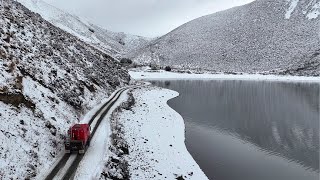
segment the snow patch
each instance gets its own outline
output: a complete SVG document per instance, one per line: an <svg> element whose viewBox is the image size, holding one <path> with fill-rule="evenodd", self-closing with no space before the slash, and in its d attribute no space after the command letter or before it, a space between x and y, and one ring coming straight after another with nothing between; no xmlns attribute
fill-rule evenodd
<svg viewBox="0 0 320 180"><path fill-rule="evenodd" d="M208 179L195 161L189 153L185 145L185 129L184 122L181 116L167 105L167 101L172 98L179 96L177 92L170 90L153 87L147 88L140 88L132 92L136 103L131 110L123 110L122 113L116 116L118 122L122 124L125 132L125 139L128 144L129 150L128 161L129 165L130 179L135 180L162 179L175 179L179 177L185 179L193 179L197 180L204 179Z"/></svg>
<svg viewBox="0 0 320 180"><path fill-rule="evenodd" d="M76 115L70 107L47 89L28 77L23 79L23 95L32 101L36 105L35 110L30 109L22 105L19 108L0 102L0 112L2 124L0 128L0 180L3 176L4 179L8 178L18 179L22 177L34 177L41 173L42 170L49 169L53 161L58 157L62 147L61 139L60 138L64 133L64 127L68 127L70 123L76 121ZM52 103L53 99L57 103ZM1 174L1 172L5 172L5 174Z"/></svg>
<svg viewBox="0 0 320 180"><path fill-rule="evenodd" d="M142 71L129 71L130 76L135 79L138 80L177 80L181 79L200 80L242 80L263 81L282 81L303 82L313 82L320 83L320 78L318 77L293 76L287 76L271 75L249 74L238 75L220 74L193 74L181 73L169 72L161 70L159 71L154 72Z"/></svg>
<svg viewBox="0 0 320 180"><path fill-rule="evenodd" d="M290 2L290 6L287 11L285 15L286 20L287 19L290 19L292 13L295 9L299 1L300 0L287 0L288 2L289 4Z"/></svg>
<svg viewBox="0 0 320 180"><path fill-rule="evenodd" d="M314 19L318 17L320 13L320 2L318 2L312 7L311 12L308 13L307 16L308 19Z"/></svg>

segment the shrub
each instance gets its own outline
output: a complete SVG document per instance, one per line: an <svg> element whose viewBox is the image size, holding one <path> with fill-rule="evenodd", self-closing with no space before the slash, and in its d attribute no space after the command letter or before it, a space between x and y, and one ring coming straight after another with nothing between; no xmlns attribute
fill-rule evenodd
<svg viewBox="0 0 320 180"><path fill-rule="evenodd" d="M152 70L158 70L160 68L155 64L151 64L149 65L151 69Z"/></svg>
<svg viewBox="0 0 320 180"><path fill-rule="evenodd" d="M89 28L88 30L93 33L95 32L93 29Z"/></svg>
<svg viewBox="0 0 320 180"><path fill-rule="evenodd" d="M12 73L16 67L16 63L15 62L11 62L8 67L10 69L8 71Z"/></svg>
<svg viewBox="0 0 320 180"><path fill-rule="evenodd" d="M171 67L170 66L166 66L165 69L165 71L171 71Z"/></svg>
<svg viewBox="0 0 320 180"><path fill-rule="evenodd" d="M132 66L133 68L137 68L138 66L138 64L137 63L133 63Z"/></svg>
<svg viewBox="0 0 320 180"><path fill-rule="evenodd" d="M132 60L127 58L122 58L120 61L120 63L125 64L132 64Z"/></svg>

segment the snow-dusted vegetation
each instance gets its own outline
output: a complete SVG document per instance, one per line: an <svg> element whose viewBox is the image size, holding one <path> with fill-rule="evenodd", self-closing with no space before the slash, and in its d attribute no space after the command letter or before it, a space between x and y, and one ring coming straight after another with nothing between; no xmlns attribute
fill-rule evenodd
<svg viewBox="0 0 320 180"><path fill-rule="evenodd" d="M130 76L124 66L132 63L132 58L139 63L152 66L144 72L130 72L135 79L181 78L196 79L231 79L297 81L320 82L318 77L274 76L248 75L250 73L314 76L320 76L320 0L257 0L247 5L202 17L185 24L164 36L149 43L150 39L123 33L111 32L77 17L64 12L40 0L0 0L0 170L0 179L40 179L46 176L47 171L62 154L66 129L76 122L87 122L102 101L118 88L130 84ZM98 131L100 138L94 135L93 146L102 148L89 150L80 165L80 169L74 176L79 179L97 178L104 179L182 179L208 179L188 152L184 143L184 125L182 117L166 105L167 100L179 95L172 91L150 87L138 89L121 98L117 105L126 100L119 108L111 108ZM210 72L211 74L196 75L192 72ZM98 164L95 169L89 169L91 163ZM166 71L158 70L161 65ZM182 75L174 72L188 72ZM226 76L222 73L237 74ZM82 117L92 108L86 117ZM211 72L222 72L217 75Z"/></svg>
<svg viewBox="0 0 320 180"><path fill-rule="evenodd" d="M130 78L127 71L123 69L119 63L105 53L95 49L72 35L54 26L18 3L14 1L0 0L0 7L0 85L0 179L22 179L36 177L41 170L47 169L57 157L62 150L64 133L67 127L76 122L90 109L102 99L106 97L118 87L128 84Z"/></svg>
<svg viewBox="0 0 320 180"><path fill-rule="evenodd" d="M320 41L320 31L319 0L257 0L249 4L198 18L181 26L169 33L153 41L146 47L130 55L136 61L143 64L155 63L164 66L168 65L180 68L191 69L195 69L200 68L220 72L242 72L253 73L260 72L276 74L282 74L316 76L320 76Z"/></svg>
<svg viewBox="0 0 320 180"><path fill-rule="evenodd" d="M93 24L82 18L72 15L57 8L41 0L17 0L32 11L40 14L43 18L51 23L56 26L70 33L84 41L116 58L120 58L124 56L129 52L141 46L146 44L149 40L149 38L122 33L119 33L106 30L98 26Z"/></svg>

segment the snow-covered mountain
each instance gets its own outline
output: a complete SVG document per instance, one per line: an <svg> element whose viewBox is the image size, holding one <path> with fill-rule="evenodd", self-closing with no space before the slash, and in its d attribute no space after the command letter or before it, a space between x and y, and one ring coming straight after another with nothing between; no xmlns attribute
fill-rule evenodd
<svg viewBox="0 0 320 180"><path fill-rule="evenodd" d="M9 0L0 0L0 7L0 110L0 179L29 179L38 175L43 169L47 169L57 157L63 146L63 137L67 127L76 122L91 108L109 95L118 87L128 84L130 80L128 73L120 64L108 55L94 48L80 40L76 37L54 26L38 15L32 12L17 2Z"/></svg>
<svg viewBox="0 0 320 180"><path fill-rule="evenodd" d="M106 30L83 19L65 12L41 0L17 0L22 4L32 11L38 13L45 19L54 25L76 36L82 40L103 51L116 58L120 58L129 52L141 46L146 44L151 39L147 38L123 33L118 33Z"/></svg>
<svg viewBox="0 0 320 180"><path fill-rule="evenodd" d="M156 63L164 66L169 65L184 68L201 68L221 72L243 72L254 73L259 72L285 74L306 75L320 75L320 22L320 0L257 0L249 4L198 18L181 26L169 33L151 42L149 45L130 55L136 61L143 64Z"/></svg>

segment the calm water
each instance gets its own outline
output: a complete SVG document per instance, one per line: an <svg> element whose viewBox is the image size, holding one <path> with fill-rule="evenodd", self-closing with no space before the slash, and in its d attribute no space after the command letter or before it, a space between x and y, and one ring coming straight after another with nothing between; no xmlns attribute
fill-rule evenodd
<svg viewBox="0 0 320 180"><path fill-rule="evenodd" d="M178 91L180 96L169 101L169 105L183 116L186 128L186 144L189 151L205 173L210 179L219 180L319 180L319 84L268 82L240 81L190 81L180 80L178 81L158 81L153 83L159 86Z"/></svg>

